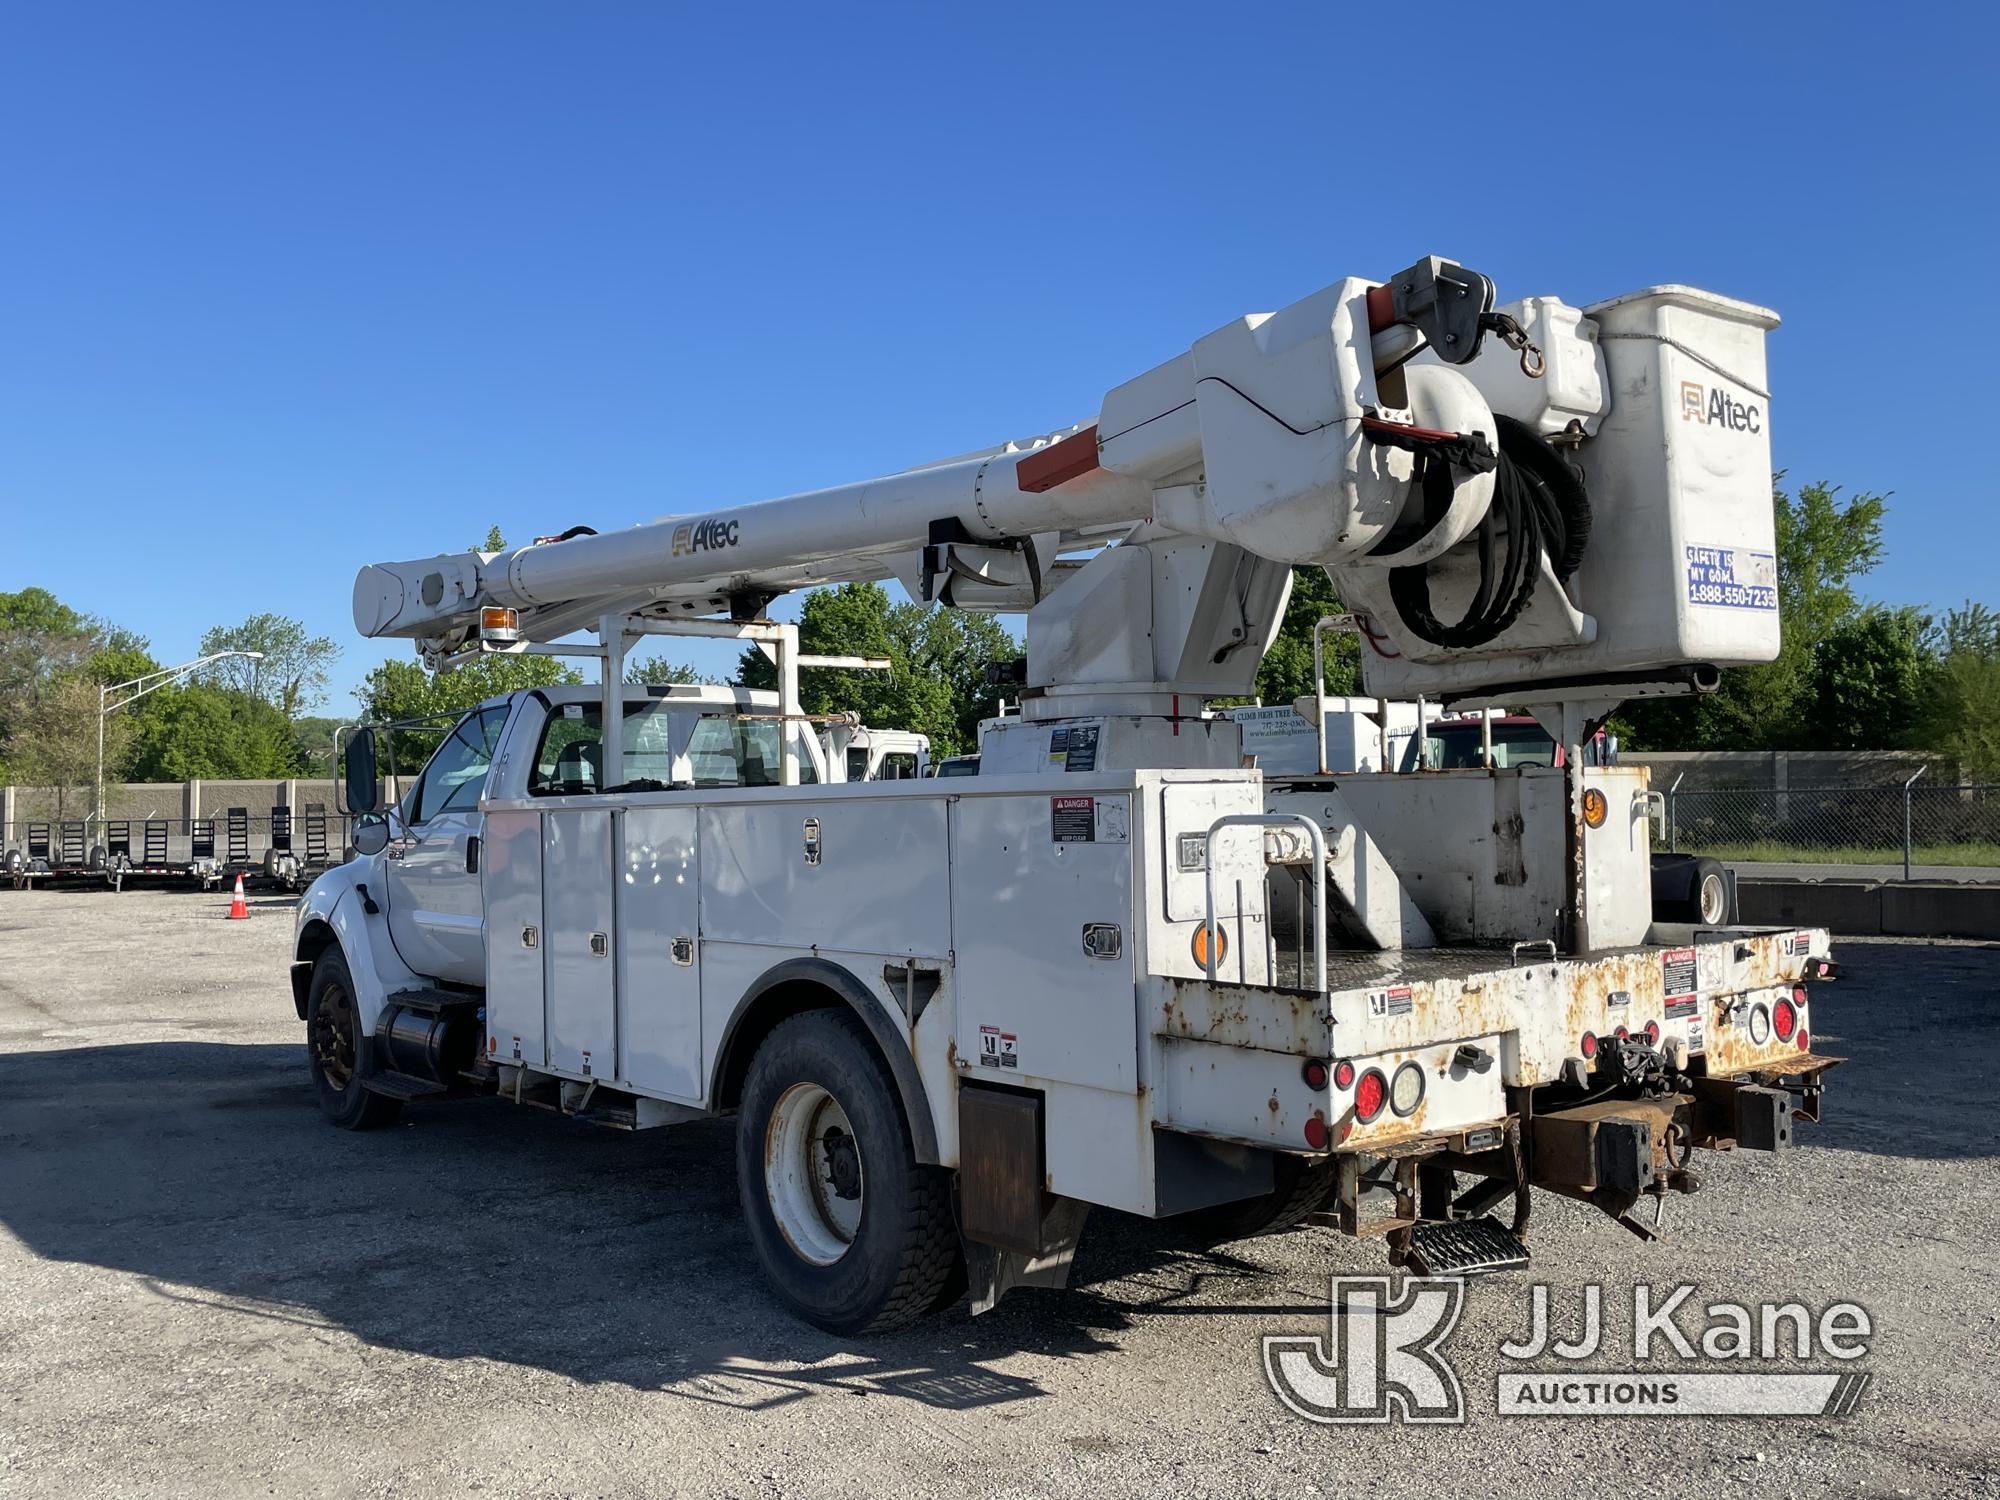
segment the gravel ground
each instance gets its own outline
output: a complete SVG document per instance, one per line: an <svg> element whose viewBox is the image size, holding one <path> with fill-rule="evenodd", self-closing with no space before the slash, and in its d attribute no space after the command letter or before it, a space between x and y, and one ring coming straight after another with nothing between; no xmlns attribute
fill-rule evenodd
<svg viewBox="0 0 2000 1500"><path fill-rule="evenodd" d="M985 1319L954 1312L897 1338L843 1342L791 1321L763 1290L735 1211L730 1130L719 1122L623 1136L489 1101L413 1107L395 1130L352 1136L322 1126L310 1097L284 970L291 902L253 899L251 922L226 923L223 898L166 892L0 893L0 1492L38 1496L150 1494L923 1495L944 1492L1490 1496L1879 1494L2000 1496L2000 1271L2000 1146L1987 1073L2000 1040L2000 948L1875 942L1844 947L1850 977L1814 999L1816 1048L1851 1057L1828 1092L1828 1118L1792 1155L1704 1157L1704 1191L1671 1206L1671 1243L1647 1247L1583 1207L1538 1197L1532 1269L1475 1283L1451 1346L1471 1408L1465 1427L1319 1427L1281 1409L1260 1375L1259 1334L1325 1330L1328 1275L1380 1271L1380 1249L1314 1229L1196 1254L1166 1228L1102 1213L1090 1225L1071 1292L1021 1292ZM1494 1414L1499 1343L1524 1327L1528 1284L1543 1281L1568 1317L1588 1280L1602 1279L1627 1365L1631 1284L1696 1282L1706 1298L1859 1300L1875 1317L1871 1388L1843 1421L1502 1419Z"/></svg>

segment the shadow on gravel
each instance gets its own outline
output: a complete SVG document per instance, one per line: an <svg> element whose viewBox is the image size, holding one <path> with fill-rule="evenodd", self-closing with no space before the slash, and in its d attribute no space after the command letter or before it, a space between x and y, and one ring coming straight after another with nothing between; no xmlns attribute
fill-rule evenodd
<svg viewBox="0 0 2000 1500"><path fill-rule="evenodd" d="M1953 1159L2000 1155L2000 1122L1991 1105L1990 1061L2000 1050L2000 945L1885 943L1835 938L1834 954L1843 974L1838 981L1813 985L1809 1009L1814 1051L1848 1059L1829 1074L1822 1125L1801 1125L1794 1138L1801 1144L1900 1157Z"/></svg>
<svg viewBox="0 0 2000 1500"><path fill-rule="evenodd" d="M731 1122L715 1121L626 1136L489 1100L413 1108L398 1128L356 1136L323 1125L306 1083L301 1046L175 1041L0 1055L0 1222L40 1256L126 1270L163 1298L206 1304L222 1315L344 1329L373 1345L447 1359L489 1359L749 1409L827 1395L895 1395L935 1407L975 1407L1035 1398L1042 1386L1001 1366L1017 1353L1080 1359L1110 1349L1143 1319L1175 1315L1324 1317L1325 1303L1229 1252L1192 1253L1171 1228L1101 1211L1087 1230L1072 1291L1020 1293L978 1321L958 1310L892 1338L836 1340L790 1318L764 1288L737 1212ZM1915 1158L2000 1155L1984 1078L2000 1027L2000 948L1857 944L1840 945L1848 976L1815 992L1811 1013L1820 1047L1852 1060L1834 1075L1824 1126L1801 1129L1801 1144Z"/></svg>
<svg viewBox="0 0 2000 1500"><path fill-rule="evenodd" d="M766 1290L737 1213L732 1122L714 1121L629 1136L488 1100L412 1108L399 1127L357 1135L324 1125L306 1083L302 1047L180 1041L0 1055L0 1222L39 1256L118 1269L142 1278L155 1295L232 1316L345 1330L371 1344L444 1359L482 1358L754 1410L825 1394L898 1396L940 1408L978 1407L1036 1397L1043 1387L996 1364L1020 1353L1075 1359L1110 1349L1138 1317L1181 1312L1327 1315L1324 1301L1303 1303L1263 1269L1222 1252L1192 1253L1170 1228L1101 1212L1087 1231L1072 1292L1023 1292L978 1321L961 1308L894 1337L841 1340L792 1319Z"/></svg>

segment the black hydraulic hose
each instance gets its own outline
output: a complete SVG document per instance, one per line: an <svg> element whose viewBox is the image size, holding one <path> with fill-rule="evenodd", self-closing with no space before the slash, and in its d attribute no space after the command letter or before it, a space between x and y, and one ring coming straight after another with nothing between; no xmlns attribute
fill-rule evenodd
<svg viewBox="0 0 2000 1500"><path fill-rule="evenodd" d="M1581 563L1590 537L1591 512L1582 482L1561 455L1528 425L1503 415L1496 417L1499 445L1493 500L1477 531L1478 585L1463 618L1449 625L1439 620L1432 607L1427 564L1392 569L1390 577L1391 598L1406 628L1430 644L1457 649L1471 649L1496 639L1516 622L1534 592L1541 556L1547 555L1559 581L1566 581ZM1448 452L1419 452L1419 485L1455 481Z"/></svg>

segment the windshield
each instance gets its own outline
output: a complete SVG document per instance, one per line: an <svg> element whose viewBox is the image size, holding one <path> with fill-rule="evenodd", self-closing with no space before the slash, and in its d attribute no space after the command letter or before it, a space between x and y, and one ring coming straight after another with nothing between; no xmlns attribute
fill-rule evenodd
<svg viewBox="0 0 2000 1500"><path fill-rule="evenodd" d="M458 723L437 748L403 805L407 823L420 824L441 813L475 808L483 791L498 739L508 713L503 705L477 710Z"/></svg>
<svg viewBox="0 0 2000 1500"><path fill-rule="evenodd" d="M1483 766L1481 727L1477 721L1431 726L1424 741L1423 769L1436 770L1479 768ZM1494 724L1492 729L1493 764L1496 769L1511 769L1524 766L1550 767L1554 760L1554 740L1537 724ZM1413 769L1414 751L1406 757L1405 769Z"/></svg>
<svg viewBox="0 0 2000 1500"><path fill-rule="evenodd" d="M663 789L674 786L717 787L781 785L782 720L744 718L665 698L627 704L624 710L622 776L607 782L602 770L601 711L597 704L565 704L551 715L544 729L529 789L531 795L582 795L613 787ZM801 785L817 781L816 767L802 742L798 758ZM677 753L676 739L685 741Z"/></svg>

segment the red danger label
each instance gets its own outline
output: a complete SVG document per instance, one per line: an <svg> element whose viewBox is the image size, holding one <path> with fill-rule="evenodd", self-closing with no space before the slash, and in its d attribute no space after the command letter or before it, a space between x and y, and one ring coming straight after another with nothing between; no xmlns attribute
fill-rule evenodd
<svg viewBox="0 0 2000 1500"><path fill-rule="evenodd" d="M1663 974L1663 996L1670 1001L1679 997L1692 997L1697 991L1697 972L1696 951L1693 947L1662 951L1660 956Z"/></svg>

